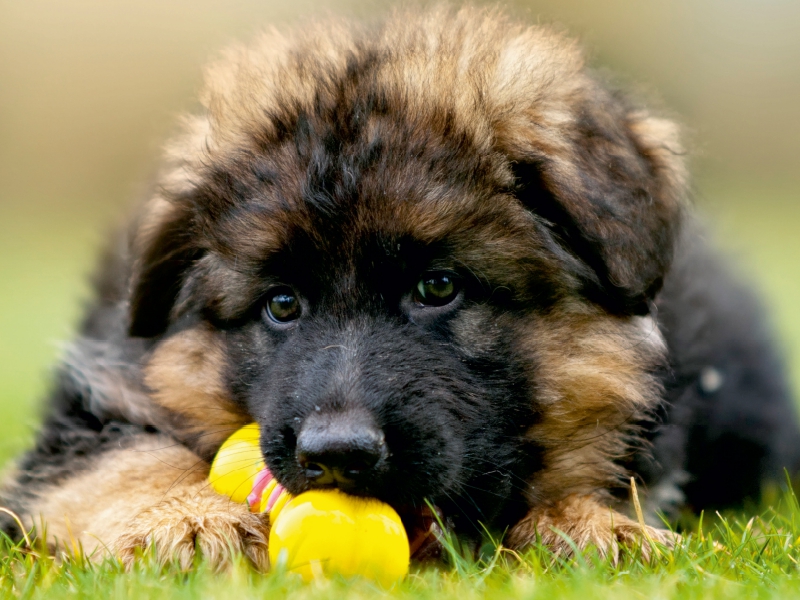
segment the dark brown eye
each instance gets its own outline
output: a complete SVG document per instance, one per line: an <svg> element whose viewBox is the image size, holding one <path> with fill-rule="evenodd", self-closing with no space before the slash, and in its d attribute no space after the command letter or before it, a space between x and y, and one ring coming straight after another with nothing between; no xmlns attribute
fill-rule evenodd
<svg viewBox="0 0 800 600"><path fill-rule="evenodd" d="M453 275L449 273L431 273L424 276L417 284L415 291L415 300L420 304L427 306L443 306L453 301L458 294L460 288L458 279Z"/></svg>
<svg viewBox="0 0 800 600"><path fill-rule="evenodd" d="M278 323L286 323L294 320L298 318L300 314L300 304L297 297L291 288L285 287L280 287L270 291L265 310L270 319Z"/></svg>

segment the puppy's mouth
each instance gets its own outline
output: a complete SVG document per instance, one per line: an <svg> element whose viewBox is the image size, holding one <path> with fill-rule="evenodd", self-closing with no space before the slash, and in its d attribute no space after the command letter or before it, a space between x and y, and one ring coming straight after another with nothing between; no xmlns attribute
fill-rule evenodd
<svg viewBox="0 0 800 600"><path fill-rule="evenodd" d="M437 507L432 507L427 504L421 507L399 509L398 512L408 535L411 560L418 562L424 562L438 560L441 556L443 548L442 544L443 534L442 525L445 521L441 510Z"/></svg>

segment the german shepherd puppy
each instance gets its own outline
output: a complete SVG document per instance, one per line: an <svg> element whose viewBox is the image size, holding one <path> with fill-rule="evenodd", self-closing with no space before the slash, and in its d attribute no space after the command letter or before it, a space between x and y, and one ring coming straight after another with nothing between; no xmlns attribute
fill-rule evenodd
<svg viewBox="0 0 800 600"><path fill-rule="evenodd" d="M687 216L687 176L675 126L611 90L587 69L577 44L546 28L518 25L494 10L435 8L418 14L399 12L376 26L331 22L292 33L270 31L248 46L235 46L208 70L201 114L186 119L184 132L169 146L161 179L128 232L110 251L97 278L96 296L63 363L36 446L19 460L4 489L4 501L29 528L45 522L49 544L78 540L87 551L107 548L130 564L141 548L189 567L198 548L212 564L223 565L239 550L265 570L268 522L209 489L208 464L224 439L243 424L258 421L265 464L291 493L324 486L381 499L398 509L412 535L432 520L427 501L455 533L474 542L484 527L506 533L505 543L517 549L538 541L568 552L562 531L578 545L611 554L646 537L669 544L672 534L625 516L624 486L632 473L639 477L652 509L725 507L758 494L760 482L797 466L800 437L780 362L750 293L726 273Z"/></svg>

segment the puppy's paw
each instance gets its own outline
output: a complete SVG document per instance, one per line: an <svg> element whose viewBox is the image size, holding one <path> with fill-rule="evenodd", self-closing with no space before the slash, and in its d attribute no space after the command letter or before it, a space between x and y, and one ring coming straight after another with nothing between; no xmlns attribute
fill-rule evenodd
<svg viewBox="0 0 800 600"><path fill-rule="evenodd" d="M574 550L568 539L581 551L594 545L602 555L610 557L614 563L618 561L621 548L640 549L644 559L649 561L653 554L653 542L671 548L679 541L679 536L669 531L648 526L642 527L639 523L601 504L591 496L569 496L555 505L532 510L509 533L508 544L514 548L521 548L539 542L561 555L571 555Z"/></svg>
<svg viewBox="0 0 800 600"><path fill-rule="evenodd" d="M152 551L160 564L176 563L185 571L193 566L197 553L215 569L223 569L229 566L234 555L243 554L259 571L267 571L269 567L268 550L268 527L266 517L248 512L247 508L220 496L204 495L198 498L171 498L138 514L125 532L117 540L113 548L124 565L129 569L138 555Z"/></svg>

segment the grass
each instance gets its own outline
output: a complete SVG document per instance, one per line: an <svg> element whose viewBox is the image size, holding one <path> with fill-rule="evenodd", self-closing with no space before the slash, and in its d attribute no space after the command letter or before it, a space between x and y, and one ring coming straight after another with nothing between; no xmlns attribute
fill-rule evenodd
<svg viewBox="0 0 800 600"><path fill-rule="evenodd" d="M390 593L362 581L333 581L303 585L286 574L257 575L240 563L225 573L214 573L201 563L189 574L172 567L160 569L145 560L129 575L111 561L95 566L80 558L60 563L41 551L32 551L0 539L0 594L5 597L36 598L249 598L286 597L315 599L348 597L449 598L558 598L586 600L597 598L800 598L800 509L793 493L771 491L762 508L739 514L687 517L684 541L650 565L633 555L616 565L590 554L573 561L564 561L538 548L522 557L501 551L489 552L484 560L475 562L452 553L449 567L415 572ZM100 241L103 221L108 221L108 210L86 203L51 203L48 207L19 201L0 205L0 464L30 444L38 419L39 405L35 400L45 394L49 368L58 353L58 340L68 339L87 291L85 279ZM794 189L770 186L726 186L709 184L701 187L700 206L715 219L718 243L739 258L741 265L765 291L766 302L788 357L795 388L800 390L800 238L795 231L800 219L800 197Z"/></svg>
<svg viewBox="0 0 800 600"><path fill-rule="evenodd" d="M543 548L533 548L522 556L493 546L480 561L461 556L453 544L449 544L448 566L416 570L389 592L367 581L338 579L303 584L295 575L283 573L257 574L241 561L222 573L214 573L200 560L192 572L182 572L174 566L159 567L146 556L131 573L125 573L113 559L94 566L83 557L57 562L44 551L30 551L4 540L0 558L0 591L7 598L223 598L252 599L287 597L306 599L395 597L421 599L523 598L530 599L658 598L715 599L800 597L800 506L791 490L772 495L769 508L749 519L715 515L711 524L700 518L674 550L658 548L658 557L649 563L642 560L639 550L628 553L616 564L590 551L569 561L554 555Z"/></svg>

